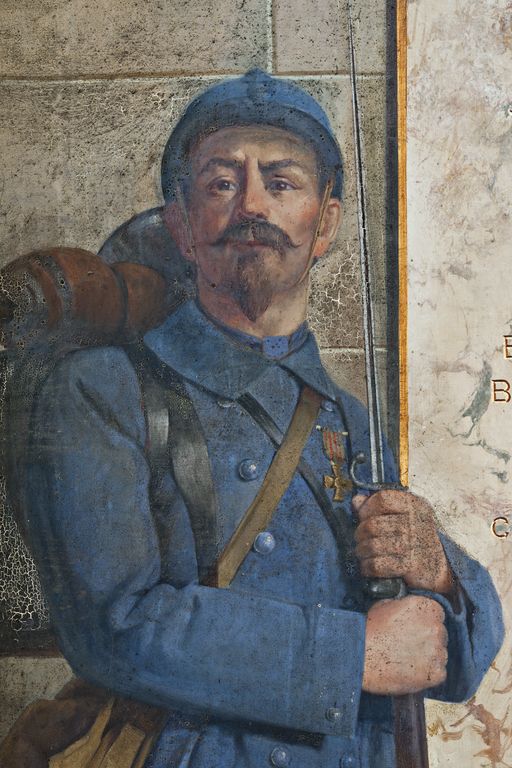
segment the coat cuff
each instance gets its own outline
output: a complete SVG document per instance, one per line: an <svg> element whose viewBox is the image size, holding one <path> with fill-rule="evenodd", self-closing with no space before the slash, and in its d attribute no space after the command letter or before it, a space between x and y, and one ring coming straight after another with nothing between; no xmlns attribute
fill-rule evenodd
<svg viewBox="0 0 512 768"><path fill-rule="evenodd" d="M485 568L462 550L457 544L440 532L439 536L457 585L457 593L455 601L442 595L422 590L410 590L414 594L422 594L439 602L444 608L449 639L448 652L447 679L440 687L425 692L428 697L454 702L466 701L473 696L500 647L503 640L503 623L500 603L491 579Z"/></svg>
<svg viewBox="0 0 512 768"><path fill-rule="evenodd" d="M312 703L307 728L314 732L351 738L355 736L362 685L364 661L366 618L363 614L357 612L323 608L315 608L316 631L314 637L313 667L311 676L312 686L307 699ZM301 701L296 703L301 711L297 711L297 720L303 720L307 710L307 702Z"/></svg>

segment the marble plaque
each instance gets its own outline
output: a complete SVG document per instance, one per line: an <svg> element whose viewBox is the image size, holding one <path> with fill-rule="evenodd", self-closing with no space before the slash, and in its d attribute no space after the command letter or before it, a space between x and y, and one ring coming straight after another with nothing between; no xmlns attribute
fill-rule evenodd
<svg viewBox="0 0 512 768"><path fill-rule="evenodd" d="M512 229L512 10L509 3L494 0L483 4L469 0L446 2L408 3L408 266L409 300L408 314L409 462L411 489L433 500L441 524L464 548L488 567L501 597L508 634L501 651L475 697L465 705L442 705L432 702L428 706L431 766L507 766L512 759L511 720L512 673L510 640L512 569L510 522L512 506L511 483L512 409L507 392L512 373L507 337L511 332L512 308L509 287Z"/></svg>

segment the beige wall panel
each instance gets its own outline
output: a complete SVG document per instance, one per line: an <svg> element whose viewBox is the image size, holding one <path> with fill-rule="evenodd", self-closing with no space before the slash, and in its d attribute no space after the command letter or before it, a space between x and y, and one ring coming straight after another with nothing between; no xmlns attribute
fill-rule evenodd
<svg viewBox="0 0 512 768"><path fill-rule="evenodd" d="M429 496L449 533L490 569L502 599L509 632L503 648L472 703L451 707L432 703L429 708L431 768L499 768L512 763L511 718L512 673L510 649L512 568L512 537L499 539L491 534L492 519L501 514L511 516L512 404L492 402L491 378L512 378L512 361L503 359L502 334L511 333L510 279L512 175L512 68L511 64L512 10L507 0L460 0L453 2L409 2L409 108L408 139L410 482L413 490Z"/></svg>
<svg viewBox="0 0 512 768"><path fill-rule="evenodd" d="M347 4L338 0L275 0L274 17L275 39L275 59L276 71L280 73L296 73L319 72L337 73L349 71L348 43ZM357 61L357 71L363 73L385 73L386 27L386 0L352 0L354 31Z"/></svg>
<svg viewBox="0 0 512 768"><path fill-rule="evenodd" d="M138 212L161 203L159 184L160 159L167 138L180 113L191 97L211 82L194 78L144 79L71 83L61 82L35 83L8 81L0 82L0 98L4 119L0 126L0 147L4 148L0 258L2 264L36 247L59 245L78 246L96 250L115 227ZM353 155L350 85L347 76L325 78L306 78L299 81L317 97L329 112L338 133L346 163L346 185L344 222L335 249L315 268L311 301L311 319L323 347L361 345L360 322L358 244ZM372 189L371 208L379 224L371 230L377 259L382 261L384 252L383 209L384 203L382 142L384 129L383 78L361 78L359 85L364 116L367 161Z"/></svg>
<svg viewBox="0 0 512 768"><path fill-rule="evenodd" d="M255 66L265 67L268 57L269 35L267 25L267 5L259 0L164 0L158 3L151 0L8 0L2 0L0 20L0 75L27 77L79 77L95 75L181 73L201 73L239 71Z"/></svg>
<svg viewBox="0 0 512 768"><path fill-rule="evenodd" d="M3 215L1 257L4 262L35 247L59 244L97 249L112 229L134 214L160 203L159 164L166 139L179 114L190 98L205 86L201 80L158 80L139 79L75 83L61 82L42 83L0 82L0 96L4 117L0 130L0 146L7 148L4 164Z"/></svg>

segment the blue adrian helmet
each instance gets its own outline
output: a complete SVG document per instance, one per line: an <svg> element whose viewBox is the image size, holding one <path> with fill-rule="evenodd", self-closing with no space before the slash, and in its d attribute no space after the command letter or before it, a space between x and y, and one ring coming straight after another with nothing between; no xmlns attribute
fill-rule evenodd
<svg viewBox="0 0 512 768"><path fill-rule="evenodd" d="M176 184L184 185L188 175L188 156L192 142L198 138L221 128L232 126L257 124L274 126L297 134L310 144L316 152L320 162L322 175L334 179L332 195L341 199L343 182L343 170L341 152L327 116L315 99L292 82L274 77L258 69L253 69L240 78L226 80L206 90L190 103L171 134L164 151L161 170L162 190L166 202L174 198Z"/></svg>

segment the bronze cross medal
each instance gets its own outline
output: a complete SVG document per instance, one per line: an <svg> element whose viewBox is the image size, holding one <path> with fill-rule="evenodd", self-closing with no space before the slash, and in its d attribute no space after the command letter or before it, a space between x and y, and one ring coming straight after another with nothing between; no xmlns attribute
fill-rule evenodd
<svg viewBox="0 0 512 768"><path fill-rule="evenodd" d="M323 479L324 487L334 490L333 501L338 502L343 500L346 492L352 489L352 482L342 474L341 467L345 457L342 442L342 435L346 433L337 432L324 428L322 432L324 450L330 462L333 475L324 475Z"/></svg>

